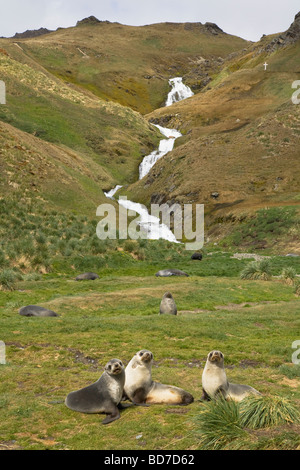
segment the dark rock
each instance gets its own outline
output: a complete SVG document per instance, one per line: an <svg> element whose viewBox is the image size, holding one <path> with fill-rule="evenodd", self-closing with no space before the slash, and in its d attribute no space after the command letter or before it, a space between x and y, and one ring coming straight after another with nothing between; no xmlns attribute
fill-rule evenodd
<svg viewBox="0 0 300 470"><path fill-rule="evenodd" d="M217 25L215 23L207 22L204 25L205 29L210 33L214 35L218 35L220 33L224 33L222 29Z"/></svg>
<svg viewBox="0 0 300 470"><path fill-rule="evenodd" d="M211 197L215 199L218 199L219 197L219 193L217 192L213 192L212 194L211 192Z"/></svg>
<svg viewBox="0 0 300 470"><path fill-rule="evenodd" d="M30 317L58 317L59 315L53 311L46 309L45 308L33 305L29 305L29 306L24 307L19 310L19 314L23 316Z"/></svg>
<svg viewBox="0 0 300 470"><path fill-rule="evenodd" d="M92 280L99 279L99 278L98 274L89 272L88 272L77 276L75 280L77 281L88 280Z"/></svg>
<svg viewBox="0 0 300 470"><path fill-rule="evenodd" d="M76 26L84 25L88 24L89 25L98 24L102 22L99 20L94 16L90 16L90 17L85 18L79 21L77 21Z"/></svg>
<svg viewBox="0 0 300 470"><path fill-rule="evenodd" d="M46 28L41 28L37 30L28 30L22 33L16 33L13 37L14 39L31 38L37 37L43 35L53 32L53 30L49 30Z"/></svg>

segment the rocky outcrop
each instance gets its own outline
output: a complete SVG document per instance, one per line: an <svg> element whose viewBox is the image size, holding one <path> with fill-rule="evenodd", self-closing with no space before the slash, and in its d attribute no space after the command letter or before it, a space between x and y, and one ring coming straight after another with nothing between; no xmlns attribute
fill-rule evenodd
<svg viewBox="0 0 300 470"><path fill-rule="evenodd" d="M87 25L92 25L102 23L102 21L101 21L94 16L90 16L90 17L85 18L81 20L77 21L76 26Z"/></svg>
<svg viewBox="0 0 300 470"><path fill-rule="evenodd" d="M214 23L208 22L207 21L204 25L205 28L210 34L217 35L221 33L225 34L224 33L224 32L219 26Z"/></svg>
<svg viewBox="0 0 300 470"><path fill-rule="evenodd" d="M46 28L41 28L37 30L28 30L22 33L17 33L12 37L15 39L19 39L32 38L47 34L48 34L54 31Z"/></svg>
<svg viewBox="0 0 300 470"><path fill-rule="evenodd" d="M265 48L265 50L269 53L273 52L280 47L287 46L292 44L296 42L300 39L300 11L295 17L294 21L286 32L283 33L274 38Z"/></svg>

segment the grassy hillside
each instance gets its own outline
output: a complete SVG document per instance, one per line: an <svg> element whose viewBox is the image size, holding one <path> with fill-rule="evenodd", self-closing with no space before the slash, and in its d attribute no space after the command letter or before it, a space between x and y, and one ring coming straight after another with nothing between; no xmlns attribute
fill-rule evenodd
<svg viewBox="0 0 300 470"><path fill-rule="evenodd" d="M81 91L63 82L49 73L34 61L27 58L26 54L19 48L13 45L15 52L13 56L5 49L0 50L0 70L1 78L6 82L7 96L7 106L0 106L0 119L28 133L38 137L45 141L61 145L80 154L79 158L83 158L88 171L100 167L96 171L100 176L99 183L101 188L111 188L115 182L130 181L136 181L140 159L155 147L158 141L156 130L144 120L141 115L116 103L106 102L87 91Z"/></svg>
<svg viewBox="0 0 300 470"><path fill-rule="evenodd" d="M297 65L300 49L299 41L267 54L264 48L273 38L262 38L262 44L253 45L250 52L242 53L226 62L222 70L200 93L169 108L161 108L147 115L151 121L179 129L183 135L176 143L175 150L154 166L151 172L141 181L129 187L126 193L134 199L149 204L153 200L204 203L206 207L206 236L217 242L232 229L239 231L239 224L247 217L251 218L259 208L294 206L295 214L299 214L299 186L300 176L299 157L300 107L292 103L292 83L300 77ZM293 233L282 242L282 247L277 246L278 240L274 236L273 247L299 250L299 215L295 215ZM270 247L270 243L257 243L252 246L263 248ZM268 68L264 71L263 63L267 60Z"/></svg>
<svg viewBox="0 0 300 470"><path fill-rule="evenodd" d="M14 55L19 44L28 58L32 58L53 74L67 82L79 85L104 99L112 100L143 113L149 112L164 104L169 87L168 79L178 75L181 76L197 68L199 60L206 59L223 58L231 53L248 46L249 42L237 37L218 31L216 35L211 32L211 28L200 23L165 23L136 27L107 22L93 23L86 22L72 28L60 29L53 33L31 39L5 40L4 45ZM199 78L194 78L190 84L198 87Z"/></svg>

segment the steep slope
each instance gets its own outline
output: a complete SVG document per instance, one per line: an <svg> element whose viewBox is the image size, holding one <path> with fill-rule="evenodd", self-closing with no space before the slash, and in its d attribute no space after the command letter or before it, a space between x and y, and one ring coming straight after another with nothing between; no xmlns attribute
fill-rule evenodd
<svg viewBox="0 0 300 470"><path fill-rule="evenodd" d="M47 210L53 209L87 215L92 218L95 214L96 208L105 198L101 190L101 181L106 175L104 171L99 165L92 161L87 162L85 157L67 148L46 142L0 121L0 199L11 200L9 199L30 201L34 204L37 201L45 206Z"/></svg>
<svg viewBox="0 0 300 470"><path fill-rule="evenodd" d="M97 163L101 174L100 185L105 189L109 188L117 181L134 181L138 172L138 164L143 155L154 148L157 142L157 133L141 115L116 103L105 102L88 91L78 89L65 83L52 75L25 54L21 47L12 44L13 54L7 49L0 49L0 78L5 81L7 93L7 106L0 106L0 119L22 130L41 138L46 141L63 145L84 155L87 167L94 167L93 162Z"/></svg>
<svg viewBox="0 0 300 470"><path fill-rule="evenodd" d="M185 75L197 68L204 60L210 60L210 69L217 67L228 54L246 47L251 43L242 39L225 33L216 25L209 23L204 24L198 23L165 23L136 27L122 25L118 23L101 22L92 17L77 23L76 27L64 29L35 38L3 41L5 46L13 56L19 44L28 58L32 58L53 74L69 83L77 84L105 99L112 100L143 113L150 112L163 104L168 90L168 79L178 75ZM196 90L201 89L202 78L192 74L188 84ZM205 71L204 78L208 79Z"/></svg>
<svg viewBox="0 0 300 470"><path fill-rule="evenodd" d="M299 208L300 166L299 162L300 146L300 106L292 103L292 83L300 78L298 60L300 53L300 43L297 36L292 37L287 33L263 38L257 43L226 61L222 70L201 92L186 100L157 110L147 116L151 122L178 129L183 133L183 137L177 141L175 150L156 164L147 176L127 189L127 193L130 198L148 205L152 202L204 203L206 210L206 235L213 234L218 240L227 233L228 227L225 222L251 217L259 208L295 206L296 212ZM291 28L294 32L300 20L298 14ZM297 224L298 245L300 237L299 228ZM266 60L268 64L266 72L263 65ZM221 226L215 230L221 221Z"/></svg>

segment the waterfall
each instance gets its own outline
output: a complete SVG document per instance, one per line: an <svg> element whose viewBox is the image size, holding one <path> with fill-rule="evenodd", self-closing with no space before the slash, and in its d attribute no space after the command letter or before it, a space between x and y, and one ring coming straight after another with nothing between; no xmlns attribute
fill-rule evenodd
<svg viewBox="0 0 300 470"><path fill-rule="evenodd" d="M150 215L145 207L140 204L125 199L119 199L118 203L128 210L132 210L139 214L140 218L139 224L142 231L147 232L147 239L159 239L161 238L175 243L179 243L170 229L165 225L160 223L159 218ZM165 128L159 125L155 125L166 138L161 140L158 149L154 151L149 155L145 156L139 167L139 180L146 176L157 161L169 152L173 150L175 140L182 135L179 131L173 129ZM165 106L169 106L176 102L187 98L193 95L191 89L182 83L182 77L177 77L169 80L169 84L173 87L168 96ZM118 185L108 192L103 194L107 197L114 200L114 195L122 186Z"/></svg>
<svg viewBox="0 0 300 470"><path fill-rule="evenodd" d="M182 81L182 77L177 77L169 80L169 84L172 86L172 90L169 92L165 106L170 106L174 103L185 99L190 97L194 95L192 91L188 86L184 85Z"/></svg>
<svg viewBox="0 0 300 470"><path fill-rule="evenodd" d="M160 131L167 139L161 139L158 150L153 151L151 154L145 157L140 165L139 170L139 179L141 179L148 174L151 169L158 160L169 152L173 150L174 145L176 138L180 137L181 133L176 130L172 129L164 128L158 125L155 125Z"/></svg>

